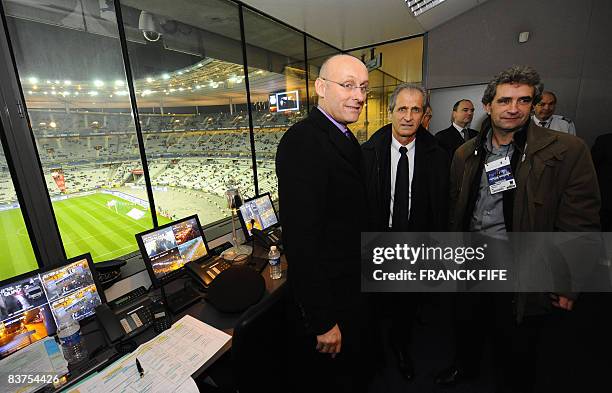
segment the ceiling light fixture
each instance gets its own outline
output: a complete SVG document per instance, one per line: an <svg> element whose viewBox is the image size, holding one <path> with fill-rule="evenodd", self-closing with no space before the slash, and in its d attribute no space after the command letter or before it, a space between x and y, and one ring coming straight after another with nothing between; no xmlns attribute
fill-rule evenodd
<svg viewBox="0 0 612 393"><path fill-rule="evenodd" d="M414 16L416 17L425 12L430 10L436 6L444 2L446 0L405 0L405 2L410 9Z"/></svg>

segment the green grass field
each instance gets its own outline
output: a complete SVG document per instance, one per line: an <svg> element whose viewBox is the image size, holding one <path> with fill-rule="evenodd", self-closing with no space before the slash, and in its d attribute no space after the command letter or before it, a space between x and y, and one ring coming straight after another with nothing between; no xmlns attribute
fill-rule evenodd
<svg viewBox="0 0 612 393"><path fill-rule="evenodd" d="M141 219L136 220L126 215L132 208L144 209L137 205L112 195L98 193L91 195L75 197L53 203L54 209L63 243L68 257L72 257L90 251L95 262L115 258L137 250L134 234L152 228L151 215L148 211ZM17 208L0 212L0 226L3 231L0 241L2 252L0 259L0 281L37 268L37 265L21 213ZM107 207L107 202L113 199L118 200L117 212ZM160 226L171 221L167 218L157 215Z"/></svg>

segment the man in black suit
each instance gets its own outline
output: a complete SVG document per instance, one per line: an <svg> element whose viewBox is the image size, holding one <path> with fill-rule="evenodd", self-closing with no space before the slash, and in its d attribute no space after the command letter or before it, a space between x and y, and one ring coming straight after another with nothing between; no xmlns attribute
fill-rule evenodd
<svg viewBox="0 0 612 393"><path fill-rule="evenodd" d="M379 129L362 147L365 183L368 206L369 231L419 232L446 231L448 222L448 209L449 161L447 153L430 133L421 126L425 111L426 93L421 87L410 84L402 84L396 87L389 100L389 111L392 122ZM412 379L414 370L410 355L411 332L417 304L417 294L403 293L377 294L380 299L377 304L390 304L392 309L387 314L391 315L391 340L393 349L397 358L399 370L403 377L408 380Z"/></svg>
<svg viewBox="0 0 612 393"><path fill-rule="evenodd" d="M359 370L366 365L360 360L361 348L361 318L367 318L360 291L360 232L365 223L362 217L366 205L363 184L360 172L360 148L357 140L346 126L358 120L366 98L369 75L364 64L353 56L337 55L327 60L322 66L314 87L319 97L318 107L312 108L308 117L292 126L283 136L278 147L276 160L283 241L289 268L288 279L290 289L289 318L294 335L292 346L293 363L290 369L294 373L292 391L358 391L366 387L360 380L365 374Z"/></svg>
<svg viewBox="0 0 612 393"><path fill-rule="evenodd" d="M423 129L429 130L429 126L432 118L433 116L433 112L431 106L429 102L427 102L425 107L425 111L423 117L421 125Z"/></svg>
<svg viewBox="0 0 612 393"><path fill-rule="evenodd" d="M468 127L474 116L474 107L471 101L467 99L461 99L454 104L451 117L452 119L452 123L450 127L435 134L440 144L448 153L450 160L451 160L457 148L470 139L476 136L478 132Z"/></svg>

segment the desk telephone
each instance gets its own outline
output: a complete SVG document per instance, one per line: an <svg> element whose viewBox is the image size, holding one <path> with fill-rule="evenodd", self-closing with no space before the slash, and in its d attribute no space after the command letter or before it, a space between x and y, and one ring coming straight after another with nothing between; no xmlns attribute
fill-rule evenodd
<svg viewBox="0 0 612 393"><path fill-rule="evenodd" d="M101 305L96 308L96 315L101 326L111 343L115 343L122 340L129 338L145 330L153 324L156 332L164 330L171 325L171 318L166 311L163 304L152 302L150 298L146 296L147 291L144 287L140 287L110 302Z"/></svg>
<svg viewBox="0 0 612 393"><path fill-rule="evenodd" d="M279 228L273 227L266 230L260 230L256 228L252 228L251 232L254 238L261 244L265 247L269 249L272 245L276 245L277 247L281 247L281 232Z"/></svg>
<svg viewBox="0 0 612 393"><path fill-rule="evenodd" d="M230 268L230 264L220 257L215 257L205 263L201 264L196 262L190 262L185 265L185 268L188 273L205 288L208 288L214 279L222 272Z"/></svg>

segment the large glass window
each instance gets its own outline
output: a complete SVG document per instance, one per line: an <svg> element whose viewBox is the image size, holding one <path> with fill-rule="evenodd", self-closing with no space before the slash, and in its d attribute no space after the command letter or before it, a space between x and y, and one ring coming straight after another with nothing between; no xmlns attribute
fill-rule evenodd
<svg viewBox="0 0 612 393"><path fill-rule="evenodd" d="M423 41L422 37L418 37L387 44L374 46L349 52L354 56L366 62L382 54L382 64L369 72L369 80L370 91L368 95L365 108L362 112L358 121L351 128L356 135L360 142L364 142L381 127L390 122L388 110L388 99L396 86L404 82L417 83L422 83L422 69Z"/></svg>
<svg viewBox="0 0 612 393"><path fill-rule="evenodd" d="M29 118L64 247L69 257L85 252L91 252L96 261L106 260L137 250L134 234L153 226L147 196L132 191L132 187L141 186L143 175L134 123L132 119L114 9L111 1L3 0L9 33L25 99Z"/></svg>
<svg viewBox="0 0 612 393"><path fill-rule="evenodd" d="M307 37L306 39L307 45L308 67L309 93L309 103L310 107L314 107L317 105L318 99L314 85L315 81L319 74L320 68L326 59L340 52L332 47L317 40Z"/></svg>
<svg viewBox="0 0 612 393"><path fill-rule="evenodd" d="M38 266L30 241L11 178L2 144L0 143L0 249L3 250L0 260L0 281L7 279L20 274L25 273L38 268Z"/></svg>
<svg viewBox="0 0 612 393"><path fill-rule="evenodd" d="M225 192L229 187L238 187L244 197L255 196L249 132L249 122L240 31L238 7L233 3L221 0L188 1L182 0L173 2L170 8L167 3L144 0L123 0L122 5L123 22L128 40L128 47L147 159L157 211L168 218L176 218L198 213L202 225L227 217L230 213L226 205ZM129 185L132 192L146 196L144 184Z"/></svg>
<svg viewBox="0 0 612 393"><path fill-rule="evenodd" d="M260 193L270 192L273 199L277 199L277 182L274 163L276 148L284 132L293 124L306 116L306 76L303 35L298 32L249 10L244 9L244 25L247 48L247 60L249 68L250 91L253 111L254 135L257 164L258 184Z"/></svg>

